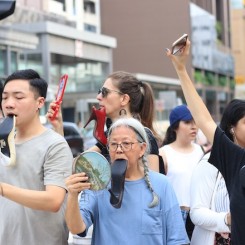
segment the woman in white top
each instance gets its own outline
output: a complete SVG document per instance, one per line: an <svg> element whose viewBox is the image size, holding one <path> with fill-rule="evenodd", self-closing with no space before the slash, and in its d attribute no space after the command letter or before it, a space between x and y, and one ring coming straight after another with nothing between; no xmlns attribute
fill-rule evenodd
<svg viewBox="0 0 245 245"><path fill-rule="evenodd" d="M203 156L203 151L200 145L194 143L198 130L190 112L186 105L181 105L176 107L171 111L169 119L170 125L167 130L164 141L163 140L163 145L159 150L159 154L163 157L164 161L166 174L170 181L175 191L181 210L183 219L185 223L190 209L190 185L192 173L197 164ZM192 229L189 233L187 228L188 236L191 237Z"/></svg>
<svg viewBox="0 0 245 245"><path fill-rule="evenodd" d="M215 232L220 233L222 238L228 238L230 232L229 228L226 223L226 216L230 214L229 202L229 198L224 180L221 174L218 169L208 162L209 157L211 153L207 153L199 163L195 169L192 176L191 185L191 207L190 216L192 221L195 225L195 228L193 232L191 241L191 245L213 245L215 238ZM230 244L228 243L221 243L224 244Z"/></svg>

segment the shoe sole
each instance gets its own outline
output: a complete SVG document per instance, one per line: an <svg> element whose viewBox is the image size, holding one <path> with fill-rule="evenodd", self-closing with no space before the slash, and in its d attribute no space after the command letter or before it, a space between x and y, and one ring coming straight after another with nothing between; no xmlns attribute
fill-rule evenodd
<svg viewBox="0 0 245 245"><path fill-rule="evenodd" d="M1 153L10 158L10 162L7 164L4 165L6 166L14 166L16 161L15 142L14 143L15 129L15 116L9 116L4 119L4 120L0 125L0 141Z"/></svg>
<svg viewBox="0 0 245 245"><path fill-rule="evenodd" d="M127 168L127 164L128 164L127 160L123 159L116 159L111 166L111 189L109 189L109 191L111 195L110 202L112 206L116 208L120 208L122 202L124 190L125 176Z"/></svg>

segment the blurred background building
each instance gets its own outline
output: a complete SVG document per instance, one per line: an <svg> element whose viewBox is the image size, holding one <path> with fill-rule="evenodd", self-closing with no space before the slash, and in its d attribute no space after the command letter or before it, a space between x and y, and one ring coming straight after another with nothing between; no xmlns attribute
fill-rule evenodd
<svg viewBox="0 0 245 245"><path fill-rule="evenodd" d="M170 109L184 100L177 76L170 61L165 55L165 47L171 47L172 42L184 33L188 33L192 42L192 53L187 68L193 79L199 92L216 121L218 121L226 103L234 97L235 80L234 61L231 49L233 40L231 36L231 5L229 1L213 0L184 0L146 1L136 0L132 1L106 0L17 0L15 14L0 22L0 77L3 81L5 77L17 69L32 68L38 71L49 83L48 101L53 100L60 76L67 72L69 78L63 104L63 120L76 122L80 120L84 123L90 114L91 106L97 104L96 95L104 80L109 73L116 70L124 70L135 74L140 80L149 82L153 89L155 97L157 120L161 123L168 118ZM244 42L240 40L240 47L244 47Z"/></svg>
<svg viewBox="0 0 245 245"><path fill-rule="evenodd" d="M190 10L192 34L192 55L193 59L192 61L194 81L196 82L196 86L199 92L206 104L215 121L219 121L226 103L234 97L234 61L231 50L230 16L230 5L229 1L211 0L192 0L190 6Z"/></svg>
<svg viewBox="0 0 245 245"><path fill-rule="evenodd" d="M0 22L0 33L2 33L0 41L2 48L0 52L5 62L0 70L0 76L4 77L8 74L17 69L32 68L38 71L49 83L48 101L53 100L58 82L61 75L65 73L69 74L69 79L64 100L64 119L70 121L74 121L83 115L82 111L89 111L85 103L80 106L79 99L86 98L94 100L95 96L94 92L100 87L101 82L104 78L112 69L112 49L116 47L116 39L113 37L102 35L100 31L100 20L99 1L84 1L80 0L76 1L32 0L18 0L16 3L16 9L14 14Z"/></svg>
<svg viewBox="0 0 245 245"><path fill-rule="evenodd" d="M232 0L231 11L231 30L232 50L235 61L235 82L236 80L235 94L236 98L245 99L245 1L243 0Z"/></svg>

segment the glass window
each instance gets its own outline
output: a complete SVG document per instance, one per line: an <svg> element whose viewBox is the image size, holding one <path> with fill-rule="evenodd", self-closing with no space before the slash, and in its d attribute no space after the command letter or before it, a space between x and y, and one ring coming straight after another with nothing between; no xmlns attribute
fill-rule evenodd
<svg viewBox="0 0 245 245"><path fill-rule="evenodd" d="M62 4L63 4L63 11L67 10L66 9L65 2L65 0L53 0L58 2Z"/></svg>
<svg viewBox="0 0 245 245"><path fill-rule="evenodd" d="M16 72L14 71L18 70L17 65L17 52L15 52L11 51L11 73Z"/></svg>
<svg viewBox="0 0 245 245"><path fill-rule="evenodd" d="M204 84L209 85L213 85L214 87L215 83L215 77L214 73L209 71L205 71L205 79Z"/></svg>
<svg viewBox="0 0 245 245"><path fill-rule="evenodd" d="M18 67L18 69L32 69L38 72L40 76L44 76L43 75L42 61L41 54L21 54L20 57Z"/></svg>
<svg viewBox="0 0 245 245"><path fill-rule="evenodd" d="M85 31L94 32L95 34L96 30L96 26L90 24L86 24L85 22L84 27L84 29Z"/></svg>
<svg viewBox="0 0 245 245"><path fill-rule="evenodd" d="M68 82L66 88L66 92L94 92L98 90L101 86L103 82L109 71L109 64L107 63L93 61L80 59L80 60L75 59L72 57L51 54L51 58L52 62L51 69L51 79L50 83L56 85L59 80L60 76L64 74L68 74ZM59 62L62 61L62 63Z"/></svg>
<svg viewBox="0 0 245 245"><path fill-rule="evenodd" d="M206 105L212 116L214 117L215 114L216 116L216 93L215 91L207 90L206 93Z"/></svg>
<svg viewBox="0 0 245 245"><path fill-rule="evenodd" d="M0 50L0 76L3 77L6 75L6 59L7 61L6 54L6 50Z"/></svg>
<svg viewBox="0 0 245 245"><path fill-rule="evenodd" d="M227 80L226 76L220 75L219 74L218 80L219 86L222 86L223 87L227 85Z"/></svg>
<svg viewBox="0 0 245 245"><path fill-rule="evenodd" d="M77 14L76 7L76 0L73 0L73 15L76 15Z"/></svg>
<svg viewBox="0 0 245 245"><path fill-rule="evenodd" d="M88 0L84 0L84 12L88 13L95 14L95 3L91 1Z"/></svg>

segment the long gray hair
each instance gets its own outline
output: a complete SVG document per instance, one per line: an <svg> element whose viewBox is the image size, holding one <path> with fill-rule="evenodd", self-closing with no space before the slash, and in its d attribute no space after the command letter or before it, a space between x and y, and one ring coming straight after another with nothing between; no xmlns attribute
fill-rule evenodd
<svg viewBox="0 0 245 245"><path fill-rule="evenodd" d="M157 206L159 202L159 198L153 189L149 178L149 171L147 159L150 150L149 145L149 141L145 130L143 125L137 120L133 118L120 118L112 124L108 132L108 141L109 141L111 133L112 133L114 129L123 126L130 128L135 132L137 136L137 140L142 143L145 142L147 146L146 150L140 162L143 165L144 169L144 176L147 186L151 192L153 196L153 200L152 201L148 206L150 208Z"/></svg>

